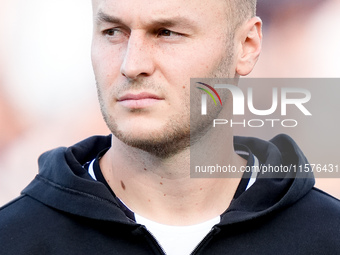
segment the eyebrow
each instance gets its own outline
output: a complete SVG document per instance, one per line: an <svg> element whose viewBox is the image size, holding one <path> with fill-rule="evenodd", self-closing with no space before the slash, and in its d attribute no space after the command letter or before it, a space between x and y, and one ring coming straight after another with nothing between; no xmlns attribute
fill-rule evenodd
<svg viewBox="0 0 340 255"><path fill-rule="evenodd" d="M102 11L99 11L96 18L96 21L98 24L103 22L108 23L122 23L122 20L116 17L112 16L111 16L107 14Z"/></svg>
<svg viewBox="0 0 340 255"><path fill-rule="evenodd" d="M180 25L184 27L190 28L194 28L194 22L188 18L181 16L173 16L175 17L164 18L154 19L149 21L146 25L149 26L156 26L173 27L177 25ZM97 24L99 24L103 22L106 23L118 24L122 24L124 23L120 18L106 14L101 9L98 13L96 18Z"/></svg>

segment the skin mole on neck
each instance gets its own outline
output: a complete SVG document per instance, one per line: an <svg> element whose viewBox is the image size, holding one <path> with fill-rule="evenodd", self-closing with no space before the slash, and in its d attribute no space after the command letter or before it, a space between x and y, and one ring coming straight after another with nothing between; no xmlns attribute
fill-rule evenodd
<svg viewBox="0 0 340 255"><path fill-rule="evenodd" d="M126 187L123 181L121 181L121 186L123 190L126 190Z"/></svg>

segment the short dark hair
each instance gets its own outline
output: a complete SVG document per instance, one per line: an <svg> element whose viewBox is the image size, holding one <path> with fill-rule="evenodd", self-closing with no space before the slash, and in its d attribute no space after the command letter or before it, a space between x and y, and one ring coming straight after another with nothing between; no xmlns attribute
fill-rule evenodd
<svg viewBox="0 0 340 255"><path fill-rule="evenodd" d="M225 0L227 1L228 9L228 15L233 22L231 28L235 30L236 29L247 20L255 16L256 16L256 8L257 0Z"/></svg>

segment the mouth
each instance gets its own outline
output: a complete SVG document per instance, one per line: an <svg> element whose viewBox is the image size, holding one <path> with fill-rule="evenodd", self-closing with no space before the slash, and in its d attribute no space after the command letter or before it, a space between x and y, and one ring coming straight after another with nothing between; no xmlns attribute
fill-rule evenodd
<svg viewBox="0 0 340 255"><path fill-rule="evenodd" d="M118 98L117 102L123 106L127 108L134 109L140 109L152 106L157 103L164 100L164 99L154 94L145 92L141 92L143 93L134 94L132 93L126 94Z"/></svg>

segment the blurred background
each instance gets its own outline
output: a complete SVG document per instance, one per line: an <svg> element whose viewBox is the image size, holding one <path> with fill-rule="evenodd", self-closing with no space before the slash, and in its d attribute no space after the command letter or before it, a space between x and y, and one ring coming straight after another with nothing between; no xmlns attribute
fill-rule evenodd
<svg viewBox="0 0 340 255"><path fill-rule="evenodd" d="M37 159L41 153L59 146L69 146L92 135L109 133L102 119L97 100L94 77L91 66L90 53L92 26L91 1L77 0L1 0L0 15L0 206L19 195L21 190L37 175ZM337 29L340 24L340 0L258 0L258 15L264 20L264 35L263 52L257 65L250 77L275 78L340 77L340 66L338 61L340 57L340 34ZM304 142L305 137L311 137L312 128L291 133L308 156L318 151L322 154L332 150L339 154L338 146L332 142L337 135L338 126L334 126L331 132L318 130L319 136L312 138L317 146L315 148ZM340 179L317 179L317 186L340 199ZM267 138L265 133L259 137ZM330 117L337 118L334 114ZM320 144L328 147L318 146Z"/></svg>

